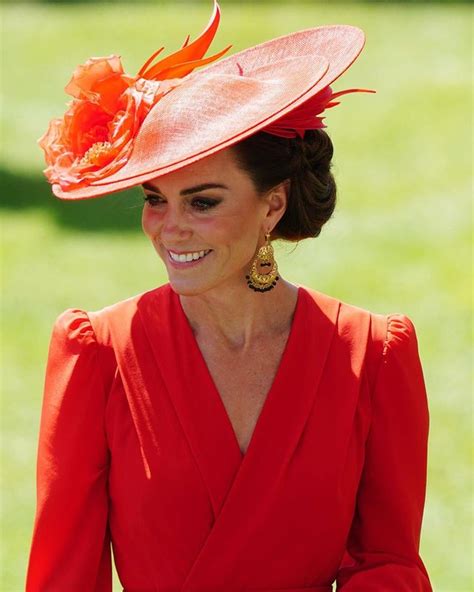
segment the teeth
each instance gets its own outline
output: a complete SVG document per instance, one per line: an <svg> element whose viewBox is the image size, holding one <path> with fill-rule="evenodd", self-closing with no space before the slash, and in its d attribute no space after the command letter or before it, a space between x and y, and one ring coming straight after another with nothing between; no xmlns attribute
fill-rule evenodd
<svg viewBox="0 0 474 592"><path fill-rule="evenodd" d="M170 251L169 252L170 257L175 261L180 262L188 262L202 258L210 252L210 250L201 250L203 251L177 254Z"/></svg>

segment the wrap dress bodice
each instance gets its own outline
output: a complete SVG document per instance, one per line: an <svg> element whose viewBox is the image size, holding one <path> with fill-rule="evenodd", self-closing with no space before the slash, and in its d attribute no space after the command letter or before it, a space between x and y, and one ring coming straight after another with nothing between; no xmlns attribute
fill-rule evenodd
<svg viewBox="0 0 474 592"><path fill-rule="evenodd" d="M331 592L333 582L343 592L427 592L432 590L419 548L425 494L429 412L414 323L404 314L378 315L300 285L290 332L276 375L261 410L246 453L242 453L230 421L178 297L168 284L94 312L68 308L55 322L49 350L39 436L37 474L37 505L26 582L26 592L108 592L112 589L111 552L125 592Z"/></svg>

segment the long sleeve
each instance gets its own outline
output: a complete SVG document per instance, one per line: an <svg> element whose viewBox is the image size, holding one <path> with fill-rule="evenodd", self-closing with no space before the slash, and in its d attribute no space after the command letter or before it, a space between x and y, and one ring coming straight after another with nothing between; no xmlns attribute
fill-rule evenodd
<svg viewBox="0 0 474 592"><path fill-rule="evenodd" d="M414 325L407 316L400 314L387 315L387 331L372 397L372 420L366 446L364 466L357 497L356 509L347 542L345 554L337 575L337 591L351 592L432 592L429 577L419 553L419 545L426 489L429 414L427 398Z"/></svg>
<svg viewBox="0 0 474 592"><path fill-rule="evenodd" d="M68 309L57 318L53 330L49 349L41 416L37 457L37 503L26 581L26 592L108 592L112 590L110 539L108 528L108 497L107 484L109 457L104 425L104 415L106 396L101 369L100 350L87 314L82 310Z"/></svg>

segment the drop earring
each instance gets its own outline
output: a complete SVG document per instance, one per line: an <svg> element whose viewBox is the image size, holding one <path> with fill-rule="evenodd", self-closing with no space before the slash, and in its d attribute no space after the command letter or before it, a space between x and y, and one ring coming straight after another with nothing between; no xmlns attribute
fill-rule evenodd
<svg viewBox="0 0 474 592"><path fill-rule="evenodd" d="M278 267L274 257L274 251L270 241L270 235L268 232L265 236L266 242L258 251L251 268L250 273L246 277L249 288L255 291L264 292L271 290L276 286L276 282L280 279L278 273ZM270 271L261 274L261 268L265 267L271 267Z"/></svg>

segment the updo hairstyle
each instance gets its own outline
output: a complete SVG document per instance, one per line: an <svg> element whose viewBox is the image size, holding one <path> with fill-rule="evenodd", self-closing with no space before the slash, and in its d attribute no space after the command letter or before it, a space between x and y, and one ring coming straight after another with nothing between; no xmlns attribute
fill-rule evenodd
<svg viewBox="0 0 474 592"><path fill-rule="evenodd" d="M298 138L284 138L263 132L259 132L234 145L232 149L239 167L249 175L255 185L257 192L263 194L282 182L288 179L290 183L289 197L286 211L272 233L271 239L281 239L296 242L305 238L316 237L320 234L322 227L330 218L336 206L336 183L330 170L332 165L333 144L326 132L321 129L305 131L304 139Z"/></svg>

